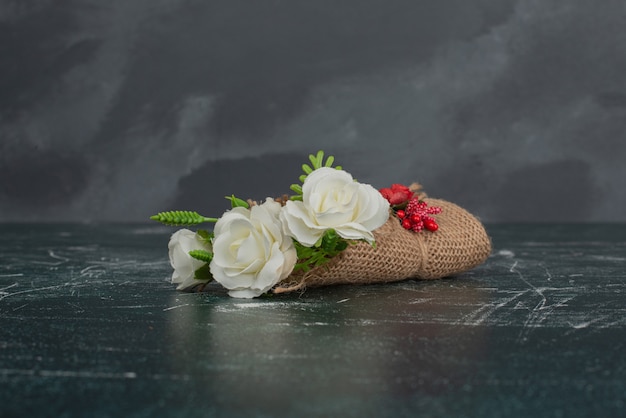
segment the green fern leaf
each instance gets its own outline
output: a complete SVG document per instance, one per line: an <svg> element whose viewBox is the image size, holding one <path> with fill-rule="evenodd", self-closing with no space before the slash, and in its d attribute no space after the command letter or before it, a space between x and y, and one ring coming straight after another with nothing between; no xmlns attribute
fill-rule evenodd
<svg viewBox="0 0 626 418"><path fill-rule="evenodd" d="M208 263L212 260L213 256L213 254L207 251L203 250L192 250L188 252L190 256L198 260L203 261Z"/></svg>
<svg viewBox="0 0 626 418"><path fill-rule="evenodd" d="M324 162L324 155L325 155L323 150L319 150L316 154L310 154L308 158L311 165L307 164L302 164L302 170L304 174L299 176L299 181L303 184L309 174L310 174L315 170L324 167L332 168L335 161L334 155L328 156ZM296 193L296 195L290 197L290 200L302 200L302 193L301 189L295 189L299 186L292 183L290 189ZM341 166L336 166L335 169L341 170Z"/></svg>
<svg viewBox="0 0 626 418"><path fill-rule="evenodd" d="M161 212L156 215L151 216L150 219L157 221L170 226L192 226L207 222L217 222L217 218L209 218L201 215L194 211L168 211L164 212Z"/></svg>
<svg viewBox="0 0 626 418"><path fill-rule="evenodd" d="M301 186L297 184L292 184L290 187L291 190L300 195L302 195L303 191Z"/></svg>

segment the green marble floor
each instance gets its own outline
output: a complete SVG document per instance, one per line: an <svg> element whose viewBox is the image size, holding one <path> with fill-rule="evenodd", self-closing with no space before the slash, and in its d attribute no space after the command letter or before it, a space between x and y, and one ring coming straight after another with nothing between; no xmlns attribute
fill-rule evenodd
<svg viewBox="0 0 626 418"><path fill-rule="evenodd" d="M434 281L408 281L385 285L328 287L252 300L231 299L216 285L199 294L177 292L166 280L171 273L167 258L167 241L172 229L151 225L10 225L0 225L0 416L101 417L305 417L309 416L374 417L492 417L515 416L556 417L626 417L626 225L488 225L494 244L493 254L484 265L458 277Z"/></svg>

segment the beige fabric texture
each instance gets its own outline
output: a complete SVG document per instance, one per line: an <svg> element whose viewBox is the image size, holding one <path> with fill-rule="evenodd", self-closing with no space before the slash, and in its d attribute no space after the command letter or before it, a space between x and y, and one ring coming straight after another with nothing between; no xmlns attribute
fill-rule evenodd
<svg viewBox="0 0 626 418"><path fill-rule="evenodd" d="M491 252L491 241L484 227L479 220L464 209L450 202L438 199L424 198L428 205L441 207L442 213L434 216L439 226L436 232L424 231L417 233L404 229L395 216L390 216L389 220L374 232L376 243L375 247L363 242L352 245L324 265L313 269L305 273L293 274L282 282L273 290L276 294L312 287L340 284L368 284L393 282L408 279L436 279L456 275L471 269L484 262Z"/></svg>

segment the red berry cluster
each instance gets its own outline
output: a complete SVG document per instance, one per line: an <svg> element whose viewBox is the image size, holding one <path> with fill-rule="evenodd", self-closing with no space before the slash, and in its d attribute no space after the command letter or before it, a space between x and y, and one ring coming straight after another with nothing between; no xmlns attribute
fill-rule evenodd
<svg viewBox="0 0 626 418"><path fill-rule="evenodd" d="M440 207L428 207L427 203L418 199L419 198L415 197L410 199L404 210L401 209L396 211L396 215L400 218L402 226L406 229L416 232L419 232L424 229L434 232L438 229L438 225L435 220L431 215L439 214L442 211Z"/></svg>

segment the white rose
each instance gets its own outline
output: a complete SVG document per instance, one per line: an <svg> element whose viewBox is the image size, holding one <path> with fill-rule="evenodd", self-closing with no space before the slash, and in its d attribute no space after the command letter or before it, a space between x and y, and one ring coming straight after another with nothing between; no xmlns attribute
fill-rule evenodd
<svg viewBox="0 0 626 418"><path fill-rule="evenodd" d="M230 297L253 298L266 292L291 273L297 260L297 254L292 239L284 234L278 217L281 205L268 197L265 203L248 209L237 207L225 213L217 222L214 229L213 252L214 256L210 264L210 269L214 279L228 289Z"/></svg>
<svg viewBox="0 0 626 418"><path fill-rule="evenodd" d="M208 282L210 280L198 280L194 278L195 271L207 264L190 256L188 251L197 250L203 250L211 252L211 245L205 241L193 231L186 229L181 229L174 233L171 237L168 245L170 264L175 269L171 279L171 283L178 284L177 289L184 290L199 284Z"/></svg>
<svg viewBox="0 0 626 418"><path fill-rule="evenodd" d="M346 239L355 240L363 239L371 243L375 240L372 231L381 226L386 222L389 216L389 202L371 185L355 182L350 174L344 171L326 167L315 170L307 176L302 187L303 193L303 201L288 201L282 210L281 215L285 232L305 246L313 246L323 235L327 229L334 229L338 235Z"/></svg>

